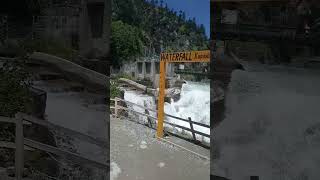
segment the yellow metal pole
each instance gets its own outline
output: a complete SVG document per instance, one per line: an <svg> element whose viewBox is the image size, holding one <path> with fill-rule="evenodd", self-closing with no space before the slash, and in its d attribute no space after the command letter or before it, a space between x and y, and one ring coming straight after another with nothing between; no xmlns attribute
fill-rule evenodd
<svg viewBox="0 0 320 180"><path fill-rule="evenodd" d="M157 137L162 138L163 136L163 131L164 113L164 103L165 91L165 87L166 69L166 62L164 61L160 61L160 70L159 87L158 104L158 120L157 133Z"/></svg>

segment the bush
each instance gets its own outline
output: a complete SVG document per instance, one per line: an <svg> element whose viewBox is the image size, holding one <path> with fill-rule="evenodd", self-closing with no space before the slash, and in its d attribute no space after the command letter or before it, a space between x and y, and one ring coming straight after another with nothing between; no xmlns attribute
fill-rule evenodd
<svg viewBox="0 0 320 180"><path fill-rule="evenodd" d="M17 62L15 63L6 63L3 68L0 68L0 116L6 116L10 117L14 116L18 112L26 112L28 105L31 101L31 97L29 93L28 87L30 85L28 81L29 75L25 69L24 64L25 63Z"/></svg>
<svg viewBox="0 0 320 180"><path fill-rule="evenodd" d="M135 78L127 74L123 73L119 74L115 77L120 78L125 78L131 80L135 80Z"/></svg>
<svg viewBox="0 0 320 180"><path fill-rule="evenodd" d="M111 81L110 84L110 97L112 98L119 97L121 96L121 92L119 88L118 87L118 83L115 81Z"/></svg>
<svg viewBox="0 0 320 180"><path fill-rule="evenodd" d="M24 63L17 63L10 63L12 64L6 63L0 70L0 116L10 117L14 117L17 112L26 112L29 104L33 101L32 100L28 90L29 85L28 80L29 74L25 70ZM14 128L13 124L0 124L0 140L10 141L14 141Z"/></svg>
<svg viewBox="0 0 320 180"><path fill-rule="evenodd" d="M23 56L26 54L26 51L21 47L20 42L11 40L6 40L8 41L4 41L0 46L0 56L8 57L12 57Z"/></svg>

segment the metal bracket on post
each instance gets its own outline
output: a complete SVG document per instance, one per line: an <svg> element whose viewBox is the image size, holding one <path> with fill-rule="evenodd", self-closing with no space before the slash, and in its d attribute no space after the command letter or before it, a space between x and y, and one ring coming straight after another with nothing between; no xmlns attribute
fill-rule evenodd
<svg viewBox="0 0 320 180"><path fill-rule="evenodd" d="M22 180L24 165L24 145L23 126L23 118L21 114L19 113L18 112L15 116L16 123L15 134L15 142L16 146L15 157L15 174L16 180Z"/></svg>

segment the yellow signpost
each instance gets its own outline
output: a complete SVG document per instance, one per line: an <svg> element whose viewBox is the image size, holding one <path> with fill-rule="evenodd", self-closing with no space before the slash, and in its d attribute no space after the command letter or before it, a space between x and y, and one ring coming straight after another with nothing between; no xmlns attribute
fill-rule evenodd
<svg viewBox="0 0 320 180"><path fill-rule="evenodd" d="M163 136L164 111L164 104L166 77L166 63L180 63L184 62L188 63L201 62L210 62L210 52L209 50L205 50L203 51L199 51L181 52L165 53L161 53L160 58L160 73L159 86L158 107L158 120L157 133L157 137L162 138Z"/></svg>

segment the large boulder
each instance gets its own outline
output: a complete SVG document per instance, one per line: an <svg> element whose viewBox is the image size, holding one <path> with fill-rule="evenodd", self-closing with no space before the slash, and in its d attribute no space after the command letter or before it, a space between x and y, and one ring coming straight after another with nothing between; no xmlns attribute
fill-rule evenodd
<svg viewBox="0 0 320 180"><path fill-rule="evenodd" d="M180 98L181 89L179 88L169 88L165 90L166 97L174 100L175 102L179 100Z"/></svg>

